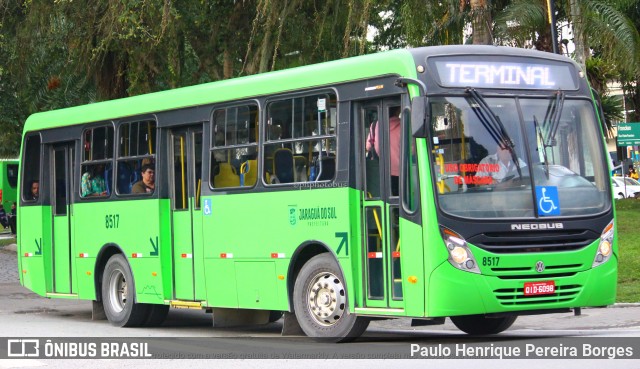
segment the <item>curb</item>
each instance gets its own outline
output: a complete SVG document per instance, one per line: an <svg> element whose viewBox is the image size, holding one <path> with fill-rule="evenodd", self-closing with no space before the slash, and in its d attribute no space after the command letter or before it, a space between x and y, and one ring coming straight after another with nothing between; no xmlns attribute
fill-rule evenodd
<svg viewBox="0 0 640 369"><path fill-rule="evenodd" d="M636 302L638 303L615 303L615 304L608 307L612 308L619 308L636 307L640 307L640 302Z"/></svg>

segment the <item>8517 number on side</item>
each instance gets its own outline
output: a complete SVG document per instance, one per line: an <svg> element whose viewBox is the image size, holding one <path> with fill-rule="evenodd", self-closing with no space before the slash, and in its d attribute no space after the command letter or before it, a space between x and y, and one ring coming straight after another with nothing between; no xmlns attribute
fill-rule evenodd
<svg viewBox="0 0 640 369"><path fill-rule="evenodd" d="M115 229L119 227L119 218L120 218L119 214L107 214L109 215L105 215L105 228L108 229Z"/></svg>

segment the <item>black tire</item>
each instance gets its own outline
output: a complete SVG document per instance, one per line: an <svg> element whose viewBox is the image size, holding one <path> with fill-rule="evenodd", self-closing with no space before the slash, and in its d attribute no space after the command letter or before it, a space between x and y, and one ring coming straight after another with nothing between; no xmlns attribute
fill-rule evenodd
<svg viewBox="0 0 640 369"><path fill-rule="evenodd" d="M482 335L497 334L509 328L514 323L518 316L510 316L494 318L488 318L483 315L470 315L468 316L455 316L450 318L456 327L467 334L474 335Z"/></svg>
<svg viewBox="0 0 640 369"><path fill-rule="evenodd" d="M334 258L328 253L323 253L312 258L302 267L294 285L293 297L294 309L298 323L306 335L320 341L339 342L351 341L360 336L366 329L369 323L367 318L359 317L349 312L347 301L347 292L344 286L344 278Z"/></svg>
<svg viewBox="0 0 640 369"><path fill-rule="evenodd" d="M169 310L169 306L167 305L151 304L147 304L149 309L148 314L144 323L144 326L152 327L156 327L162 325L166 318L168 314Z"/></svg>
<svg viewBox="0 0 640 369"><path fill-rule="evenodd" d="M102 300L105 313L108 319L112 325L122 327L132 327L139 326L145 323L149 312L149 306L146 304L139 304L134 302L135 298L134 281L130 268L124 256L120 254L116 254L111 257L106 264L102 279Z"/></svg>

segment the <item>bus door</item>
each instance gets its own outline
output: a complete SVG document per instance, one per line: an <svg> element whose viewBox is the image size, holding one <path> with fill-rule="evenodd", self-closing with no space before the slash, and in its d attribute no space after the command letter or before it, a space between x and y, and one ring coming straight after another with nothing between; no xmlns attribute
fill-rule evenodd
<svg viewBox="0 0 640 369"><path fill-rule="evenodd" d="M400 266L399 207L398 193L399 185L400 122L398 118L400 110L400 97L366 101L359 105L359 109L353 110L359 113L360 128L362 135L360 162L362 181L364 185L362 216L363 222L362 252L364 265L365 303L367 307L396 308L403 308L402 282Z"/></svg>
<svg viewBox="0 0 640 369"><path fill-rule="evenodd" d="M51 150L52 168L49 175L51 205L52 213L52 236L53 292L65 294L75 293L75 287L73 283L74 267L72 260L72 224L71 219L72 213L71 198L73 193L74 147L73 143L54 144Z"/></svg>
<svg viewBox="0 0 640 369"><path fill-rule="evenodd" d="M202 154L202 140L203 136L202 125L171 130L170 139L169 168L171 188L172 243L173 257L174 295L176 299L185 300L205 300L204 287L203 246L202 233L202 215L200 209Z"/></svg>

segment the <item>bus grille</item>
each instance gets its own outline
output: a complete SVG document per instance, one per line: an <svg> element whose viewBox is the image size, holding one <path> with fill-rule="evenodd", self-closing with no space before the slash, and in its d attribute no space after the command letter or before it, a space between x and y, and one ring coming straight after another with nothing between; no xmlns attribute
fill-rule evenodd
<svg viewBox="0 0 640 369"><path fill-rule="evenodd" d="M520 288L498 289L493 291L496 297L502 306L523 306L541 304L563 303L568 302L576 298L584 286L575 284L573 285L558 285L554 294L547 295L529 296L524 296L524 288Z"/></svg>
<svg viewBox="0 0 640 369"><path fill-rule="evenodd" d="M534 253L549 252L572 251L581 249L589 245L599 238L599 235L589 230L577 230L573 231L558 231L536 232L502 232L484 233L476 235L467 239L468 242L487 251L494 253Z"/></svg>
<svg viewBox="0 0 640 369"><path fill-rule="evenodd" d="M510 267L506 268L498 267L492 267L491 270L499 278L504 280L525 279L530 281L539 280L543 280L553 278L569 277L573 276L578 272L584 269L584 265L575 263L573 264L549 265L545 267L545 274L537 273L532 266Z"/></svg>

